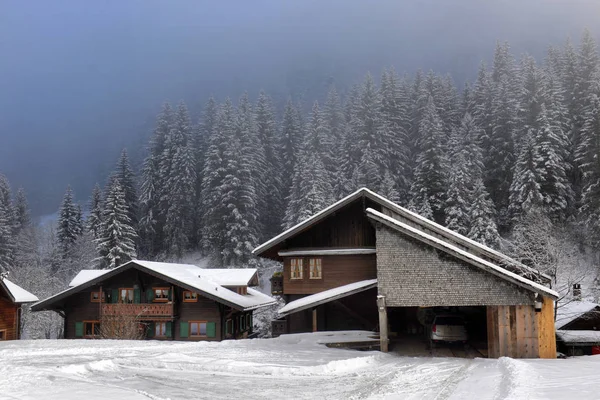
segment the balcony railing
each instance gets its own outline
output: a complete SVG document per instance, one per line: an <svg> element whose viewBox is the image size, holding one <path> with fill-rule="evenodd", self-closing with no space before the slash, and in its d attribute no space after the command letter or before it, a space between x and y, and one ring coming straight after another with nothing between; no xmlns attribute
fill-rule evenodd
<svg viewBox="0 0 600 400"><path fill-rule="evenodd" d="M173 303L144 303L140 304L102 304L102 316L134 316L139 318L158 317L172 317L174 314L174 310Z"/></svg>

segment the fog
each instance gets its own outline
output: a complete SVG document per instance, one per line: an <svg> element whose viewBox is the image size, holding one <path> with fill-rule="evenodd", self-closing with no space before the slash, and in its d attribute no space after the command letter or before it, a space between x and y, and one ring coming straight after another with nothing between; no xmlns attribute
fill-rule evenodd
<svg viewBox="0 0 600 400"><path fill-rule="evenodd" d="M473 78L481 59L490 60L496 40L509 41L516 55L527 51L541 60L549 44L562 44L569 35L576 42L587 25L598 38L597 20L600 15L600 3L596 0L461 1L431 0L414 2L404 1L309 0L299 1L262 0L221 2L192 0L162 1L37 1L1 0L0 5L0 169L14 185L25 187L35 215L54 213L68 183L73 186L80 201L85 202L95 182L103 183L122 147L128 146L135 162L153 126L154 118L164 100L186 101L196 120L202 105L209 95L237 97L245 89L253 96L263 87L278 101L292 95L298 99L319 97L332 81L343 91L370 70L376 76L386 65L412 74L417 68L451 74L457 83Z"/></svg>

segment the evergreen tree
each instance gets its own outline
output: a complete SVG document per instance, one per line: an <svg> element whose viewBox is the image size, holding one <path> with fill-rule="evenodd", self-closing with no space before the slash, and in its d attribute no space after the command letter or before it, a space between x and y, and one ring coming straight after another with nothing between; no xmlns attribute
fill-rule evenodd
<svg viewBox="0 0 600 400"><path fill-rule="evenodd" d="M87 229L91 234L94 239L98 239L100 235L101 229L103 209L102 199L102 195L100 187L97 183L93 190L89 205L89 214L87 220Z"/></svg>
<svg viewBox="0 0 600 400"><path fill-rule="evenodd" d="M524 138L514 172L514 178L510 188L509 211L513 221L518 221L524 214L542 209L544 200L541 190L541 183L544 178L542 171L538 170L540 159L539 153L536 144L534 131L532 129L528 135Z"/></svg>
<svg viewBox="0 0 600 400"><path fill-rule="evenodd" d="M73 193L71 187L68 186L59 210L59 213L57 225L57 238L63 260L69 258L72 249L82 230L81 227L80 213L77 206L73 200Z"/></svg>
<svg viewBox="0 0 600 400"><path fill-rule="evenodd" d="M14 212L11 200L10 186L7 178L2 174L0 174L0 272L12 271L15 257L15 250L14 233L15 223Z"/></svg>
<svg viewBox="0 0 600 400"><path fill-rule="evenodd" d="M467 235L470 227L469 210L473 205L471 196L472 188L471 171L470 171L465 157L464 140L456 129L453 133L450 143L451 158L450 159L448 175L448 188L446 193L445 208L445 225L450 229L462 235Z"/></svg>
<svg viewBox="0 0 600 400"><path fill-rule="evenodd" d="M290 191L292 185L293 173L303 137L302 127L300 120L299 112L290 98L288 100L285 107L281 130L281 138L280 149L282 156L282 187L281 196L284 203L287 203Z"/></svg>
<svg viewBox="0 0 600 400"><path fill-rule="evenodd" d="M123 149L115 170L113 174L114 177L119 180L121 186L124 192L128 210L128 215L131 221L132 226L136 229L138 221L138 199L136 187L136 180L135 175L130 165L127 150Z"/></svg>
<svg viewBox="0 0 600 400"><path fill-rule="evenodd" d="M473 202L469 210L470 231L466 234L470 238L487 246L494 248L499 248L500 238L497 227L494 221L494 208L493 203L490 199L482 179L476 179L472 195Z"/></svg>
<svg viewBox="0 0 600 400"><path fill-rule="evenodd" d="M31 219L30 212L25 192L23 188L19 188L16 195L14 208L16 221L17 231L17 235L31 225Z"/></svg>
<svg viewBox="0 0 600 400"><path fill-rule="evenodd" d="M135 240L137 239L137 235L131 224L124 191L121 186L119 180L115 179L110 183L104 204L104 209L101 228L101 236L96 240L99 257L97 260L101 268L114 268L136 257Z"/></svg>
<svg viewBox="0 0 600 400"><path fill-rule="evenodd" d="M444 222L444 210L446 186L446 178L444 175L445 167L444 144L444 134L442 125L432 98L430 98L424 111L422 121L420 125L419 153L417 157L413 183L411 189L412 197L418 199L416 205L420 209L426 209L425 204L429 207L436 222Z"/></svg>

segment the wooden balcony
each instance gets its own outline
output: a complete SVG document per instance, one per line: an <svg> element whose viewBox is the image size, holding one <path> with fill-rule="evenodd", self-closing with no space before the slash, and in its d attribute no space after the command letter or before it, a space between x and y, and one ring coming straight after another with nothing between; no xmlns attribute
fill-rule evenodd
<svg viewBox="0 0 600 400"><path fill-rule="evenodd" d="M140 319L155 319L172 318L174 315L174 308L173 303L143 303L141 304L102 304L101 312L102 316L134 316Z"/></svg>

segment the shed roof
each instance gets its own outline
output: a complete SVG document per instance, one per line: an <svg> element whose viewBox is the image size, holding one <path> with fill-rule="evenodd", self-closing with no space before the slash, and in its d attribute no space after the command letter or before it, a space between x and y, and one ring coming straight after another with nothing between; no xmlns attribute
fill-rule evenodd
<svg viewBox="0 0 600 400"><path fill-rule="evenodd" d="M70 288L33 305L31 310L38 311L52 309L57 302L73 294L131 268L135 268L158 276L188 290L196 291L206 297L240 310L250 310L274 304L276 300L254 289L249 289L246 295L239 294L221 285L218 281L229 283L234 281L248 283L257 273L256 269L230 269L231 274L226 274L220 269L220 273L206 274L211 269L206 269L190 264L181 264L133 260L114 269L106 271L102 274L85 274L77 281L78 285ZM236 279L232 277L238 271L241 277Z"/></svg>
<svg viewBox="0 0 600 400"><path fill-rule="evenodd" d="M588 330L557 330L556 333L558 339L563 342L569 345L577 345L581 346L588 345L600 345L600 331Z"/></svg>
<svg viewBox="0 0 600 400"><path fill-rule="evenodd" d="M36 296L17 285L9 280L5 278L0 278L0 284L5 290L11 298L14 303L26 303L35 302L39 300Z"/></svg>
<svg viewBox="0 0 600 400"><path fill-rule="evenodd" d="M327 290L292 301L287 304L278 311L279 315L283 316L318 306L319 305L329 302L377 287L377 279L372 279L352 283Z"/></svg>
<svg viewBox="0 0 600 400"><path fill-rule="evenodd" d="M424 232L387 215L368 207L367 212L368 217L402 233L445 252L466 262L485 271L533 292L543 294L554 299L559 297L558 293L542 285L503 268L445 241Z"/></svg>
<svg viewBox="0 0 600 400"><path fill-rule="evenodd" d="M557 307L556 316L555 326L557 330L562 328L566 326L577 319L594 310L600 313L600 305L592 302L584 301L572 301L568 303L561 304Z"/></svg>
<svg viewBox="0 0 600 400"><path fill-rule="evenodd" d="M252 253L259 256L284 241L304 231L316 223L326 218L340 209L360 198L368 198L376 203L389 209L424 229L441 236L445 240L456 244L481 257L489 258L494 262L520 273L529 275L550 282L551 278L547 275L529 267L506 255L449 229L396 204L382 196L366 188L361 188L340 200L255 248Z"/></svg>

